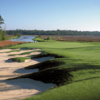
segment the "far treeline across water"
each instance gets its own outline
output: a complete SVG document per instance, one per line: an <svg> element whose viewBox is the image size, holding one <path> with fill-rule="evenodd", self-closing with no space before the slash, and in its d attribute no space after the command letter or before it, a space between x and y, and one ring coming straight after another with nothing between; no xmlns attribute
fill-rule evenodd
<svg viewBox="0 0 100 100"><path fill-rule="evenodd" d="M20 33L22 35L65 35L78 36L100 36L100 32L98 31L79 31L65 30L58 30L60 29L56 30L50 30L46 31L42 30L22 30L19 29L15 30L8 30L6 31L8 35L15 35L16 33Z"/></svg>

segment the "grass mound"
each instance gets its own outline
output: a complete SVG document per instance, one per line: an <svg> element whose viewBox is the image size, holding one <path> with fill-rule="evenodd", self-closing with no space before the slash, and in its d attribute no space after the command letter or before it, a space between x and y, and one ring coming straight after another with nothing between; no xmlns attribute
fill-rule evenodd
<svg viewBox="0 0 100 100"><path fill-rule="evenodd" d="M30 59L30 57L15 57L17 58L12 58L9 60L21 62L25 62L26 59Z"/></svg>
<svg viewBox="0 0 100 100"><path fill-rule="evenodd" d="M35 41L42 42L46 41L42 38L43 37L39 38L41 37L37 37L32 39Z"/></svg>
<svg viewBox="0 0 100 100"><path fill-rule="evenodd" d="M45 42L48 41L53 39L50 37L44 38L40 36L33 38L34 41L43 42Z"/></svg>
<svg viewBox="0 0 100 100"><path fill-rule="evenodd" d="M51 53L45 52L43 53L42 53L38 55L36 55L33 57L31 58L38 58L43 57L54 56L56 58L65 58L65 56L58 54L60 55Z"/></svg>
<svg viewBox="0 0 100 100"><path fill-rule="evenodd" d="M32 69L39 68L37 69L42 70L55 67L58 66L59 66L65 63L66 62L55 60L49 60L47 61L33 65L31 65L27 67L24 68L27 69Z"/></svg>

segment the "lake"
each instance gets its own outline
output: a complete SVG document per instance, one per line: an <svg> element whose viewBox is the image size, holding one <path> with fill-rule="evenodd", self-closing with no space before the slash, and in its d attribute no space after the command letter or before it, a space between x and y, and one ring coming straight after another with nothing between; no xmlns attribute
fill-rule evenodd
<svg viewBox="0 0 100 100"><path fill-rule="evenodd" d="M26 42L34 42L33 39L34 38L36 37L33 36L22 36L16 39L12 39L9 41L13 41Z"/></svg>

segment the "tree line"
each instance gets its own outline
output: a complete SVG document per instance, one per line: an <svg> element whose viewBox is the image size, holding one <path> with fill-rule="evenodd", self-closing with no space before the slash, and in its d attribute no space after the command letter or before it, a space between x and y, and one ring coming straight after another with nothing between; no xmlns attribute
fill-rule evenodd
<svg viewBox="0 0 100 100"><path fill-rule="evenodd" d="M20 33L22 35L65 35L78 36L100 36L100 32L98 31L79 31L65 30L47 30L49 31L41 30L25 30L17 29L15 30L8 30L5 32L9 35L15 35L16 33Z"/></svg>

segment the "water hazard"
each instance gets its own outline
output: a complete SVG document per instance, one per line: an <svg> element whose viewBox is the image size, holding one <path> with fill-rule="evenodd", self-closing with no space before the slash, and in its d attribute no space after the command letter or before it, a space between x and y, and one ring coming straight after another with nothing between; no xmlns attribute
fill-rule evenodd
<svg viewBox="0 0 100 100"><path fill-rule="evenodd" d="M12 39L9 41L13 41L24 42L34 42L33 39L34 38L36 37L33 36L22 36L16 39Z"/></svg>

